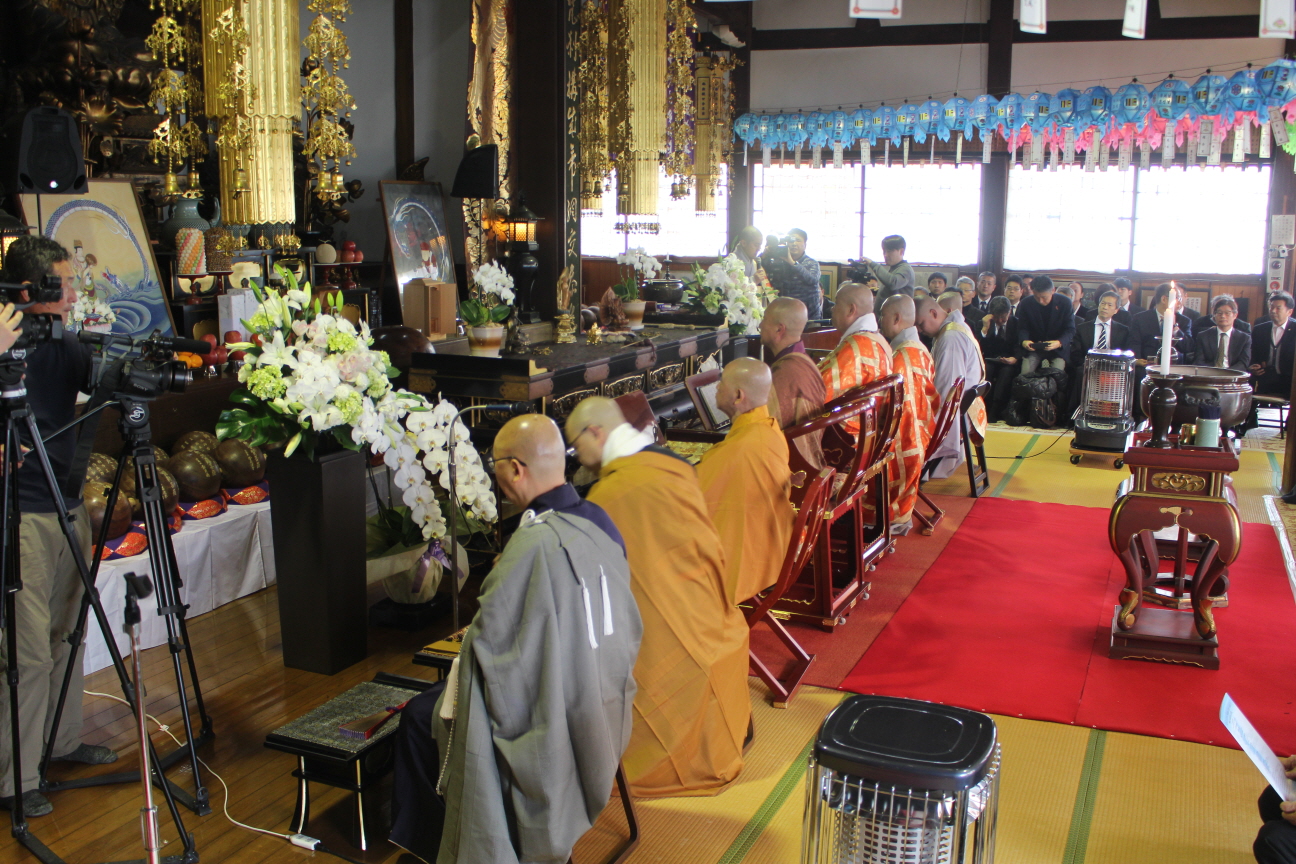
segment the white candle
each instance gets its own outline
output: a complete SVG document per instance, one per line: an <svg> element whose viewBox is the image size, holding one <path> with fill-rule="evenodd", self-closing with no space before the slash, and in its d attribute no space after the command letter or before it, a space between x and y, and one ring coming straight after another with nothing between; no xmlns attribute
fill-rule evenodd
<svg viewBox="0 0 1296 864"><path fill-rule="evenodd" d="M1167 296L1167 306L1162 321L1161 366L1160 372L1163 376L1169 374L1172 351L1172 340L1175 320L1177 291L1173 289Z"/></svg>

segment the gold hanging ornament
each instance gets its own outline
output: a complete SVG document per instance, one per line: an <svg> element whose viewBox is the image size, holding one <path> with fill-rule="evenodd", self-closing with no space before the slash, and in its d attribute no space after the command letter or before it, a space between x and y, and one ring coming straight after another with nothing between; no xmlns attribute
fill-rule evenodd
<svg viewBox="0 0 1296 864"><path fill-rule="evenodd" d="M153 160L167 167L163 190L166 196L202 197L202 190L197 181L196 162L205 159L207 148L205 131L199 122L202 104L193 67L198 65L195 58L192 8L196 0L152 0L149 7L161 12L144 44L163 67L154 80L149 100L163 116L147 149ZM176 166L184 166L187 161L189 169L188 187L181 188Z"/></svg>
<svg viewBox="0 0 1296 864"><path fill-rule="evenodd" d="M613 118L612 128L620 137L622 123L627 127L626 149L618 152L615 148L621 142L610 134L609 150L615 157L614 166L617 173L617 211L619 215L656 215L662 151L666 143L666 0L611 0L611 21L609 33L610 112ZM623 21L628 49L623 57L612 49L612 38L622 27ZM628 98L618 99L622 86Z"/></svg>
<svg viewBox="0 0 1296 864"><path fill-rule="evenodd" d="M672 176L671 196L674 200L684 198L691 192L693 177L693 165L695 145L693 92L695 88L694 53L692 31L696 29L696 19L686 0L668 0L666 22L668 30L667 45L667 105L666 152L664 163L666 173Z"/></svg>
<svg viewBox="0 0 1296 864"><path fill-rule="evenodd" d="M720 165L730 157L730 132L733 121L733 93L729 75L740 61L726 51L713 56L701 55L697 57L695 134L696 140L692 172L696 183L696 212L715 212L715 199L721 179ZM731 165L728 181L731 185L733 173Z"/></svg>
<svg viewBox="0 0 1296 864"><path fill-rule="evenodd" d="M340 165L350 163L356 152L350 137L342 124L356 107L348 88L338 73L348 66L351 55L345 34L335 25L333 18L342 23L351 12L350 0L310 0L306 8L316 14L304 43L308 53L305 68L310 70L301 92L308 119L307 137L304 150L306 157L318 160L316 195L323 201L345 196Z"/></svg>
<svg viewBox="0 0 1296 864"><path fill-rule="evenodd" d="M582 210L601 213L603 194L613 166L609 157L608 74L608 10L603 0L591 0L580 4L578 51L578 84L580 92L580 189Z"/></svg>

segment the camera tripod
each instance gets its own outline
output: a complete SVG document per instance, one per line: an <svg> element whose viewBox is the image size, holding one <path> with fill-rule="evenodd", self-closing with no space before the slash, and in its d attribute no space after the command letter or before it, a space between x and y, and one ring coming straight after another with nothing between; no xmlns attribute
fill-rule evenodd
<svg viewBox="0 0 1296 864"><path fill-rule="evenodd" d="M71 663L77 662L87 612L92 609L109 651L126 700L134 713L139 708L134 686L128 674L94 584L93 574L86 562L46 452L35 419L28 408L22 378L24 361L4 358L0 362L0 440L3 444L2 483L0 494L0 589L3 593L3 617L8 661L7 680L9 688L14 802L11 813L11 834L44 864L64 864L62 860L30 831L22 807L21 730L20 726L17 621L17 592L21 591L20 550L21 515L18 509L18 468L23 458L35 458L56 508L57 517L82 582L83 598L76 629L70 640L69 663L49 738L53 742L71 678ZM154 782L160 787L184 848L182 854L162 859L169 864L195 864L199 859L192 835L185 830L173 793L173 785L167 781L146 730L141 730L141 742L147 743ZM54 788L42 780L51 754L52 745L47 745L41 765L42 789ZM18 429L25 429L32 445L31 452L23 455ZM135 773L116 783L141 778ZM59 784L58 788L92 783Z"/></svg>

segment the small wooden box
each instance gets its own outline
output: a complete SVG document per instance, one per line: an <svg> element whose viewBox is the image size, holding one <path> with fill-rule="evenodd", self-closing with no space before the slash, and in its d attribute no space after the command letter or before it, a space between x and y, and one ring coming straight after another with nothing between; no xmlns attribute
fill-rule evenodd
<svg viewBox="0 0 1296 864"><path fill-rule="evenodd" d="M456 334L458 293L456 284L420 278L408 281L403 289L402 308L405 325L419 330L430 337L434 334Z"/></svg>

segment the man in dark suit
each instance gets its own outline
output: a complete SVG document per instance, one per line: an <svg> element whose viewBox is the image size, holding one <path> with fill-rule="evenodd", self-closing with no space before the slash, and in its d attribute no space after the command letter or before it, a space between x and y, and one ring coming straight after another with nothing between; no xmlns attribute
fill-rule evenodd
<svg viewBox="0 0 1296 864"><path fill-rule="evenodd" d="M1222 294L1212 298L1210 305L1210 316L1204 315L1192 321L1190 327L1191 333L1195 341L1198 334L1214 326L1214 313L1218 304L1226 300L1236 302L1232 296L1227 294ZM1252 329L1250 324L1237 318L1232 326L1245 333L1250 334Z"/></svg>
<svg viewBox="0 0 1296 864"><path fill-rule="evenodd" d="M1005 296L1009 301L1012 315L1017 316L1020 311L1024 293L1025 293L1023 276L1011 275L1005 281L1003 291Z"/></svg>
<svg viewBox="0 0 1296 864"><path fill-rule="evenodd" d="M1103 283L1098 286L1099 296L1109 290L1117 292L1119 302L1117 311L1113 318L1118 322L1129 328L1133 329L1133 317L1139 310L1131 306L1133 288L1130 280L1123 277L1114 279L1111 283Z"/></svg>
<svg viewBox="0 0 1296 864"><path fill-rule="evenodd" d="M1154 295L1154 308L1138 313L1133 320L1134 351L1140 366L1146 366L1148 362L1159 363L1162 331L1162 319L1168 308L1175 290L1173 283L1166 282L1156 287ZM1194 348L1190 335L1190 320L1183 315L1176 313L1173 340L1173 350L1179 352L1180 356L1175 362L1191 365Z"/></svg>
<svg viewBox="0 0 1296 864"><path fill-rule="evenodd" d="M1196 339L1196 359L1199 364L1230 369L1241 372L1247 372L1251 359L1251 335L1242 331L1235 326L1237 315L1237 306L1235 300L1222 294L1212 305L1215 325L1197 334Z"/></svg>
<svg viewBox="0 0 1296 864"><path fill-rule="evenodd" d="M1078 323L1072 347L1070 376L1071 380L1071 397L1067 419L1072 418L1082 396L1081 391L1085 358L1090 350L1133 350L1133 336L1129 328L1114 319L1119 307L1119 295L1114 291L1107 291L1100 295L1095 320Z"/></svg>
<svg viewBox="0 0 1296 864"><path fill-rule="evenodd" d="M988 310L978 327L974 328L986 366L985 378L992 383L987 408L988 419L993 422L1001 419L1011 397L1012 382L1020 368L1020 357L1019 320L1011 314L1011 304L1004 296L990 298Z"/></svg>
<svg viewBox="0 0 1296 864"><path fill-rule="evenodd" d="M1256 394L1289 398L1291 391L1293 363L1296 358L1296 323L1291 320L1292 309L1296 302L1290 294L1280 292L1269 296L1269 320L1254 326L1252 336L1251 370Z"/></svg>
<svg viewBox="0 0 1296 864"><path fill-rule="evenodd" d="M1188 306L1186 302L1186 293L1182 285L1174 282L1178 298L1178 304L1179 312L1186 317L1192 322L1204 317L1200 312Z"/></svg>
<svg viewBox="0 0 1296 864"><path fill-rule="evenodd" d="M1066 368L1076 327L1071 300L1058 294L1050 277L1041 275L1034 277L1031 287L1031 298L1022 301L1016 314L1020 322L1019 343L1022 348L1022 375L1033 375L1040 366L1061 370Z"/></svg>
<svg viewBox="0 0 1296 864"><path fill-rule="evenodd" d="M1084 321L1090 321L1094 319L1097 313L1096 308L1084 306L1084 285L1076 280L1067 285L1067 295L1071 298L1073 313L1076 319L1077 326Z"/></svg>
<svg viewBox="0 0 1296 864"><path fill-rule="evenodd" d="M984 315L988 313L988 307L997 290L997 279L994 273L989 271L984 271L979 274L973 299L964 310L965 319L969 326L973 326L974 321L979 322Z"/></svg>

